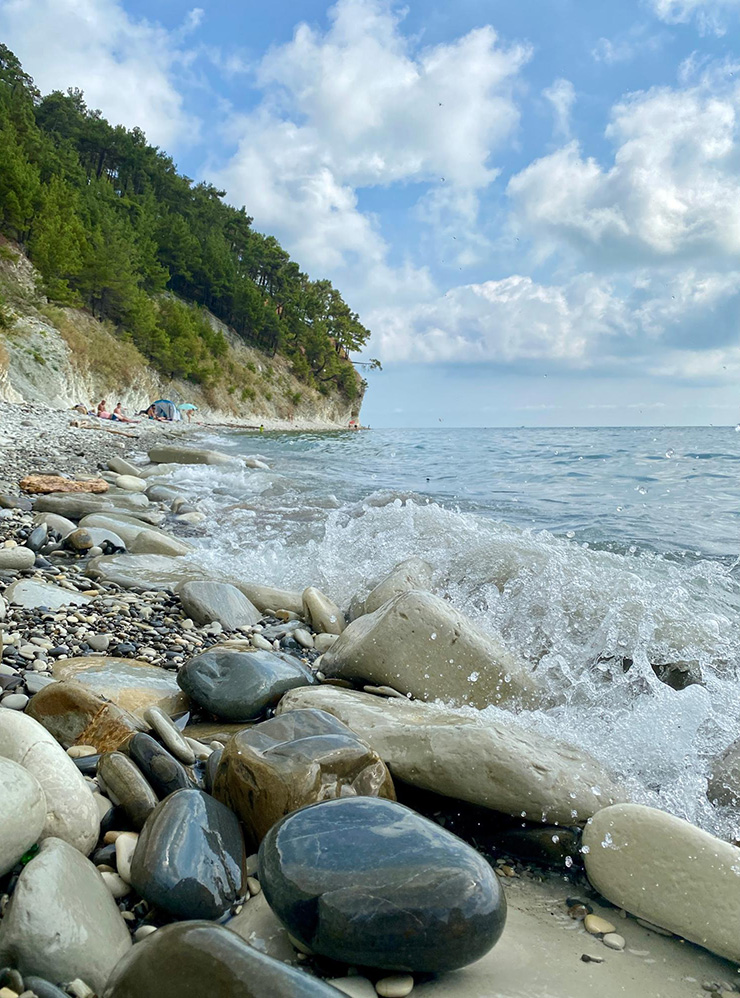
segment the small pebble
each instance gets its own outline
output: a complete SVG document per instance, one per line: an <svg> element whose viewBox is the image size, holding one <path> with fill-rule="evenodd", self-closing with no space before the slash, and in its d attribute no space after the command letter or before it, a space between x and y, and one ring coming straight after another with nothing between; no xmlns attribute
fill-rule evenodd
<svg viewBox="0 0 740 998"><path fill-rule="evenodd" d="M601 935L609 933L615 933L616 927L611 923L597 915L589 914L584 918L584 927L586 931L593 935Z"/></svg>
<svg viewBox="0 0 740 998"><path fill-rule="evenodd" d="M260 893L262 889L259 880L251 876L247 876L246 880L246 884L248 889L251 896L255 896Z"/></svg>
<svg viewBox="0 0 740 998"><path fill-rule="evenodd" d="M67 754L74 759L85 758L89 756L97 754L97 750L94 746L88 745L72 745L67 750Z"/></svg>
<svg viewBox="0 0 740 998"><path fill-rule="evenodd" d="M14 710L20 711L24 710L29 701L29 697L27 695L18 693L13 693L4 697L0 702L0 706Z"/></svg>
<svg viewBox="0 0 740 998"><path fill-rule="evenodd" d="M115 850L117 871L122 880L129 884L131 881L131 865L134 853L138 840L138 834L131 832L124 832L117 837L115 841Z"/></svg>
<svg viewBox="0 0 740 998"><path fill-rule="evenodd" d="M121 898L128 894L131 890L131 885L115 872L102 872L101 875L108 889L114 898Z"/></svg>
<svg viewBox="0 0 740 998"><path fill-rule="evenodd" d="M246 862L246 873L248 877L253 877L257 871L258 867L258 855L255 853L247 857Z"/></svg>
<svg viewBox="0 0 740 998"><path fill-rule="evenodd" d="M134 933L134 940L138 942L144 939L148 936L157 931L157 927L153 925L146 924L139 926Z"/></svg>
<svg viewBox="0 0 740 998"><path fill-rule="evenodd" d="M378 980L375 985L375 989L378 995L384 998L405 998L412 992L414 985L414 980L412 976L407 974L401 974L384 977Z"/></svg>
<svg viewBox="0 0 740 998"><path fill-rule="evenodd" d="M606 933L603 937L602 941L608 948L619 951L624 950L626 944L624 938L617 933Z"/></svg>
<svg viewBox="0 0 740 998"><path fill-rule="evenodd" d="M584 953L581 957L581 961L585 963L597 963L595 964L605 963L604 958L592 956Z"/></svg>
<svg viewBox="0 0 740 998"><path fill-rule="evenodd" d="M568 909L568 914L573 920L583 921L589 913L588 909L583 905L578 904L573 906Z"/></svg>

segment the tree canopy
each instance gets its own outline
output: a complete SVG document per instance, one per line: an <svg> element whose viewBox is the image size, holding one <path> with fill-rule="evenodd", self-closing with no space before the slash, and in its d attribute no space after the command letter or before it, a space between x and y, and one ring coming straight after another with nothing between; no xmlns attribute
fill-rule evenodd
<svg viewBox="0 0 740 998"><path fill-rule="evenodd" d="M370 334L328 280L311 280L274 238L255 231L245 208L237 209L223 201L226 192L179 174L171 156L148 143L141 129L110 125L99 112L88 108L81 90L41 94L10 49L0 43L0 232L22 244L42 277L44 294L63 304L85 306L98 318L110 320L163 373L203 382L218 380L226 343L202 309L208 309L245 341L271 355L280 352L290 358L296 375L323 392L337 388L350 398L357 394L359 381L348 354L365 346Z"/></svg>

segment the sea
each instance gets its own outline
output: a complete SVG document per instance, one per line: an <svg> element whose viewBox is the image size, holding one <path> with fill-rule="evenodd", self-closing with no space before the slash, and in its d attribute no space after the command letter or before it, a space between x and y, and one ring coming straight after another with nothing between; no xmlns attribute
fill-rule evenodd
<svg viewBox="0 0 740 998"><path fill-rule="evenodd" d="M713 806L705 796L710 760L740 735L740 427L651 428L389 429L335 433L209 431L200 442L238 456L259 456L270 470L248 469L238 465L182 467L173 482L194 497L207 515L207 533L194 539L198 564L243 580L296 589L315 584L345 608L356 594L364 595L401 560L418 555L434 566L434 590L464 612L479 629L502 635L509 647L528 660L548 695L548 706L514 715L492 705L479 713L483 721L500 718L586 748L623 780L629 798L673 812L726 839L740 839L737 810ZM682 663L701 675L701 682L676 691L657 679L653 666Z"/></svg>

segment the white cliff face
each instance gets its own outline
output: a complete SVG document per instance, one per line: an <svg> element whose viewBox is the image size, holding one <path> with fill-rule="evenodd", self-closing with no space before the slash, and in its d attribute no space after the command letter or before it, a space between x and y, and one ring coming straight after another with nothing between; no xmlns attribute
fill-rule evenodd
<svg viewBox="0 0 740 998"><path fill-rule="evenodd" d="M17 247L10 245L8 254L0 257L0 291L5 296L11 323L8 329L0 329L0 401L38 403L65 410L80 402L90 406L105 398L111 407L120 400L127 412L138 412L156 398L170 398L177 402L190 401L198 407L198 421L263 425L267 428L326 429L347 428L350 420L358 417L362 396L351 402L339 395L323 396L293 376L289 359L278 355L271 358L246 344L214 316L210 318L213 326L224 334L231 348L223 364L235 363L253 373L253 398L243 398L241 389L229 384L228 374L216 386L205 388L183 380L162 378L131 345L111 330L110 324L98 322L82 309L53 307L36 290L36 271Z"/></svg>

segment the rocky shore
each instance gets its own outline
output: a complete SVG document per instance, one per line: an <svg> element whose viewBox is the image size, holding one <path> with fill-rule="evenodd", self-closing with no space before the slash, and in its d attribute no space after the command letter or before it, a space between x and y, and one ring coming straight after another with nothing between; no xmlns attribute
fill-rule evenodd
<svg viewBox="0 0 740 998"><path fill-rule="evenodd" d="M516 715L548 701L527 663L430 591L431 566L412 558L340 608L313 585L295 592L273 588L270 579L206 575L189 553L204 515L167 477L182 463L230 463L233 458L180 439L188 429L145 424L93 430L70 426L70 414L3 404L0 408L0 632L0 998L165 998L200 993L218 998L371 997L494 998L649 995L678 998L739 993L740 850L669 814L631 802L623 786L587 752L527 730ZM714 775L725 801L732 799L737 769L731 752ZM481 724L474 707L504 705L511 721Z"/></svg>

